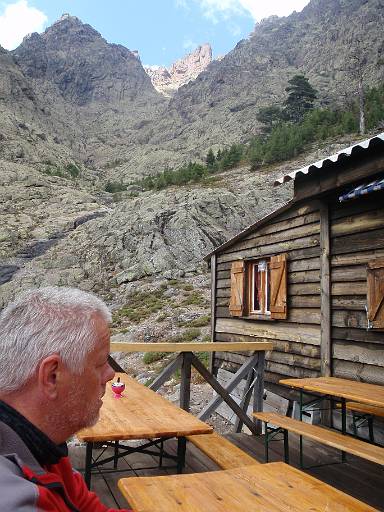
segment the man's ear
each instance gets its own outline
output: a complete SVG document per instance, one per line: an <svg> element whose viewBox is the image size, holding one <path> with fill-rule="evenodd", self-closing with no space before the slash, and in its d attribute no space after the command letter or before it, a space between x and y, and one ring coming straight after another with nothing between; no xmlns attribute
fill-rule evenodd
<svg viewBox="0 0 384 512"><path fill-rule="evenodd" d="M38 376L38 382L40 389L47 398L52 399L56 399L58 393L57 389L58 379L58 373L62 364L60 356L58 354L54 354L49 356L42 360L39 367Z"/></svg>

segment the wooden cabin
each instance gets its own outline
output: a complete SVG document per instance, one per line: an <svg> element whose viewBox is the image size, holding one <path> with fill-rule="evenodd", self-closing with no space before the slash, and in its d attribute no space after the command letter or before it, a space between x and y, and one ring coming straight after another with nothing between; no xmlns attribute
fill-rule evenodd
<svg viewBox="0 0 384 512"><path fill-rule="evenodd" d="M294 179L294 197L290 202L249 227L205 257L212 267L212 340L216 341L261 340L274 342L274 350L266 355L265 388L283 397L292 398L291 392L278 384L280 379L290 377L336 376L384 385L384 132L323 160L283 176L275 186ZM214 369L224 368L233 370L244 361L244 355L229 353L216 353L212 362Z"/></svg>

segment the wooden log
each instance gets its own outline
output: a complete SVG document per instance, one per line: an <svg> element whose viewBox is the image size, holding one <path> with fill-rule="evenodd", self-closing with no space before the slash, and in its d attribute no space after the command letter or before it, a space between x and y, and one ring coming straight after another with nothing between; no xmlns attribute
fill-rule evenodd
<svg viewBox="0 0 384 512"><path fill-rule="evenodd" d="M331 232L332 238L345 235L364 232L381 228L384 224L384 208L368 212L360 213L336 220L332 223Z"/></svg>
<svg viewBox="0 0 384 512"><path fill-rule="evenodd" d="M365 265L369 262L376 259L384 257L384 249L379 249L375 250L370 250L348 254L344 254L332 256L331 261L332 268L340 266L361 265Z"/></svg>
<svg viewBox="0 0 384 512"><path fill-rule="evenodd" d="M321 376L330 376L332 372L331 367L331 307L330 303L331 297L330 259L329 209L327 204L322 204L320 210L320 222L321 226L320 237L320 271L321 301L320 323L321 327Z"/></svg>
<svg viewBox="0 0 384 512"><path fill-rule="evenodd" d="M274 244L286 241L298 239L319 233L320 228L319 221L311 224L300 226L299 227L277 232L276 234L273 230L271 234L261 235L257 232L250 238L237 242L230 250L237 251L257 247L264 246L268 244Z"/></svg>
<svg viewBox="0 0 384 512"><path fill-rule="evenodd" d="M384 385L384 372L381 366L368 365L361 363L356 363L334 359L333 362L334 376L337 377L361 381L374 384Z"/></svg>
<svg viewBox="0 0 384 512"><path fill-rule="evenodd" d="M306 215L298 216L287 219L281 219L281 217L277 217L275 222L271 222L266 225L259 228L245 237L244 240L248 240L253 238L257 236L264 236L272 233L276 233L284 231L314 223L319 222L319 213L320 212L316 211Z"/></svg>
<svg viewBox="0 0 384 512"><path fill-rule="evenodd" d="M367 320L366 313L361 311L333 311L332 316L332 326L337 327L345 327L360 328L367 329Z"/></svg>
<svg viewBox="0 0 384 512"><path fill-rule="evenodd" d="M293 272L288 272L288 284L301 283L319 283L320 281L320 270L305 270L307 271Z"/></svg>
<svg viewBox="0 0 384 512"><path fill-rule="evenodd" d="M291 308L288 313L287 321L297 323L316 324L320 324L320 310L313 308L309 309L299 308ZM224 306L216 307L216 317L221 319L224 318L231 318L229 308ZM267 322L275 323L275 321L266 316L263 320ZM242 317L254 321L257 319L250 317ZM257 320L261 319L258 316Z"/></svg>
<svg viewBox="0 0 384 512"><path fill-rule="evenodd" d="M312 358L296 354L292 354L272 351L266 355L266 361L272 361L276 363L286 364L286 365L320 371L321 367L321 360L316 358Z"/></svg>
<svg viewBox="0 0 384 512"><path fill-rule="evenodd" d="M347 340L363 342L372 343L382 344L384 347L384 332L376 331L372 330L368 331L362 329L354 328L346 328L332 327L332 338L340 340Z"/></svg>
<svg viewBox="0 0 384 512"><path fill-rule="evenodd" d="M333 347L333 356L335 359L360 363L384 367L384 345L354 342L346 341L334 340Z"/></svg>
<svg viewBox="0 0 384 512"><path fill-rule="evenodd" d="M288 270L292 272L296 272L312 270L316 270L320 269L320 259L319 257L314 257L314 258L292 261L288 260Z"/></svg>
<svg viewBox="0 0 384 512"><path fill-rule="evenodd" d="M314 358L320 357L320 349L318 346L280 340L273 340L273 351L297 354ZM233 341L250 341L254 340L254 337L250 336L239 335L226 333L217 333L217 341L224 341L228 342ZM268 341L264 338L259 340L262 341Z"/></svg>
<svg viewBox="0 0 384 512"><path fill-rule="evenodd" d="M227 250L225 253L218 255L218 261L221 262L233 261L238 259L266 257L270 257L282 253L284 253L295 250L301 250L304 248L313 248L319 245L319 234L288 241L283 241L273 244L257 247L252 247L252 248L240 251L231 252Z"/></svg>
<svg viewBox="0 0 384 512"><path fill-rule="evenodd" d="M339 310L337 309L346 310L350 310L365 311L366 303L367 305L367 300L366 296L352 296L344 297L333 297L331 302L332 310Z"/></svg>
<svg viewBox="0 0 384 512"><path fill-rule="evenodd" d="M238 319L226 319L218 318L216 324L216 332L219 332L254 336L271 340L277 339L281 340L294 341L305 344L316 345L320 345L320 329L319 325L293 324L286 322L274 322L250 321Z"/></svg>
<svg viewBox="0 0 384 512"><path fill-rule="evenodd" d="M331 288L331 292L332 296L365 295L366 297L367 290L367 286L366 282L342 283L332 283Z"/></svg>
<svg viewBox="0 0 384 512"><path fill-rule="evenodd" d="M266 369L268 372L275 373L288 376L295 378L316 377L320 376L320 372L312 369L297 367L292 366L279 363L276 363L272 361L266 361Z"/></svg>
<svg viewBox="0 0 384 512"><path fill-rule="evenodd" d="M384 248L384 229L379 229L371 231L349 235L332 239L332 254L334 255L358 252L371 249L374 250Z"/></svg>
<svg viewBox="0 0 384 512"><path fill-rule="evenodd" d="M304 295L300 296L288 296L288 312L290 308L320 308L320 295Z"/></svg>
<svg viewBox="0 0 384 512"><path fill-rule="evenodd" d="M337 267L332 269L332 282L344 282L367 281L367 271L366 266L354 266L352 267Z"/></svg>
<svg viewBox="0 0 384 512"><path fill-rule="evenodd" d="M291 284L288 289L288 295L290 296L313 295L320 295L321 289L320 287L320 283L305 283L301 284Z"/></svg>

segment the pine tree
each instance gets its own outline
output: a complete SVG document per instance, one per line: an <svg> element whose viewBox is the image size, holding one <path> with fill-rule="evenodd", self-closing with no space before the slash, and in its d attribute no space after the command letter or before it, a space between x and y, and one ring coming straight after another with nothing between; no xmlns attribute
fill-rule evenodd
<svg viewBox="0 0 384 512"><path fill-rule="evenodd" d="M313 109L313 104L317 96L317 92L309 82L308 78L303 75L296 75L288 81L289 85L285 90L288 94L288 97L285 102L285 114L288 120L296 123L301 121L307 111Z"/></svg>
<svg viewBox="0 0 384 512"><path fill-rule="evenodd" d="M212 150L213 149L210 149L207 154L206 159L206 164L208 167L212 167L215 162L215 156Z"/></svg>
<svg viewBox="0 0 384 512"><path fill-rule="evenodd" d="M264 107L260 109L256 115L257 120L263 124L263 135L269 134L275 126L281 122L283 117L282 112L280 107L276 106L272 106L268 107Z"/></svg>

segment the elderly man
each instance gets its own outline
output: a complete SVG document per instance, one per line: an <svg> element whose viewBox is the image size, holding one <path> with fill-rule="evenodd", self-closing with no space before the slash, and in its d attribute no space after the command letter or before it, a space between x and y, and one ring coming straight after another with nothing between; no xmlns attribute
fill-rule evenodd
<svg viewBox="0 0 384 512"><path fill-rule="evenodd" d="M70 288L49 287L27 292L5 309L0 317L0 512L64 511L95 512L113 512L100 502L97 496L88 490L81 475L72 469L65 442L69 437L82 428L96 424L107 382L113 378L114 373L108 363L110 340L108 324L111 317L106 305L94 295Z"/></svg>

